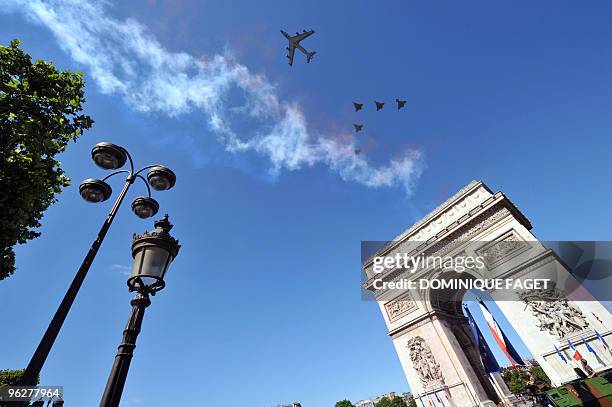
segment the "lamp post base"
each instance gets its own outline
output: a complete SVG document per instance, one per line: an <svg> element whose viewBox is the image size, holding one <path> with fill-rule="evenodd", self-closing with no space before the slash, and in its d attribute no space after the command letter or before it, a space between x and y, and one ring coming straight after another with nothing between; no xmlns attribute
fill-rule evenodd
<svg viewBox="0 0 612 407"><path fill-rule="evenodd" d="M145 310L151 303L148 294L137 293L131 302L132 308L129 320L126 328L123 333L123 338L114 361L105 390L100 403L100 407L118 407L127 376L134 350L136 346L136 340L140 332Z"/></svg>

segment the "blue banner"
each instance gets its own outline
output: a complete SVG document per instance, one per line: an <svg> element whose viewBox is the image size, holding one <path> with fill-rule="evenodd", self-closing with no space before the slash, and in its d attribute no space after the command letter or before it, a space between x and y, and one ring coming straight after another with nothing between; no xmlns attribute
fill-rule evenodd
<svg viewBox="0 0 612 407"><path fill-rule="evenodd" d="M473 317L468 308L464 306L473 335L486 373L495 372L501 370L493 354L476 323Z"/></svg>

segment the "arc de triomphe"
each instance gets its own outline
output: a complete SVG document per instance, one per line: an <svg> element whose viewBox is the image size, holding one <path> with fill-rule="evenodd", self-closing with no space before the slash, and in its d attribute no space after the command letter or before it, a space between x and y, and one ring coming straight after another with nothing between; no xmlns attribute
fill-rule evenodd
<svg viewBox="0 0 612 407"><path fill-rule="evenodd" d="M467 320L462 313L461 303L466 290L444 291L427 290L383 291L376 290L376 297L410 387L419 405L471 406L514 403L504 384L485 373ZM424 253L456 253L467 250L486 255L485 271L491 276L525 276L531 273L554 275L556 279L572 278L554 252L542 246L531 232L532 227L529 221L502 192L493 193L483 182L473 181L452 197L380 250L377 255L391 256L395 253L411 252L413 256ZM612 327L612 317L605 307L597 301L581 301L567 300L559 289L554 288L540 294L550 298L522 297L517 293L514 299L497 300L495 291L490 294L536 360L548 375L554 386L559 386L578 377L568 349L567 339L581 345L583 337L598 354L594 356L582 346L581 354L596 372L612 368L612 355L605 350L595 334L595 329L611 344L612 332L604 327ZM372 270L373 264L371 256L363 265L366 275L365 289L372 290L373 279L381 277ZM384 281L392 281L398 278L397 270L389 269L382 274ZM559 319L561 323L544 324L543 318ZM569 361L565 364L556 352L555 345ZM439 270L425 270L432 276L443 272ZM468 271L465 278L480 276ZM548 311L543 315L540 309L543 303Z"/></svg>

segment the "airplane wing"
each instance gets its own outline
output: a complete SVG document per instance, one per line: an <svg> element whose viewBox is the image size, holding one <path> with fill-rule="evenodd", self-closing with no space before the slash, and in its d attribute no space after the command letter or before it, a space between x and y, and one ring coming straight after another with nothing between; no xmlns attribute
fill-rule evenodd
<svg viewBox="0 0 612 407"><path fill-rule="evenodd" d="M295 49L298 48L302 52L307 55L308 59L307 63L311 60L315 53L315 52L310 53L305 50L299 43L299 42L313 34L314 34L314 30L304 30L302 34L298 33L294 36L288 36L290 35L281 29L281 33L289 40L289 45L287 49L289 53L287 57L289 60L289 65L293 64Z"/></svg>
<svg viewBox="0 0 612 407"><path fill-rule="evenodd" d="M314 30L310 30L308 31L304 31L304 32L300 34L296 33L296 35L292 37L291 38L292 41L296 43L298 43L308 37L314 34Z"/></svg>
<svg viewBox="0 0 612 407"><path fill-rule="evenodd" d="M289 60L289 65L292 66L294 58L295 50L296 47L294 43L290 43L290 46L286 49L290 52L289 53L287 56L287 57Z"/></svg>
<svg viewBox="0 0 612 407"><path fill-rule="evenodd" d="M303 53L306 55L307 55L310 53L298 43L296 43L294 47L298 49Z"/></svg>
<svg viewBox="0 0 612 407"><path fill-rule="evenodd" d="M299 43L295 45L295 47L307 56L307 63L310 63L312 59L316 53L316 51L310 52L309 52L305 49L299 44Z"/></svg>

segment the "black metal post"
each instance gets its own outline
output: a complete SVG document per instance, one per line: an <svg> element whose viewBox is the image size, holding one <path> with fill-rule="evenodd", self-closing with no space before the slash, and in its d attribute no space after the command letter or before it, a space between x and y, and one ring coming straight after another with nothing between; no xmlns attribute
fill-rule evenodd
<svg viewBox="0 0 612 407"><path fill-rule="evenodd" d="M131 302L132 308L131 313L126 328L123 333L123 337L113 364L105 390L100 403L100 407L118 407L120 402L134 350L136 346L136 341L141 329L142 322L146 308L151 304L148 293L137 293Z"/></svg>
<svg viewBox="0 0 612 407"><path fill-rule="evenodd" d="M135 181L131 174L126 180L126 182L113 207L102 226L97 236L73 280L36 350L29 363L20 381L20 385L25 386L35 386L40 372L53 345L81 286L98 251L110 227L121 204L130 186Z"/></svg>

